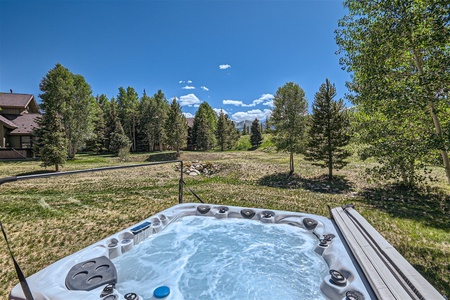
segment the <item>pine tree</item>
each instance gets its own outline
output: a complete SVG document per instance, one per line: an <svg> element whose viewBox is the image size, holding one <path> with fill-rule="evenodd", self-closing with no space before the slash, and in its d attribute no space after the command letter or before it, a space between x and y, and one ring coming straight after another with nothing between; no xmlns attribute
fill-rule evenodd
<svg viewBox="0 0 450 300"><path fill-rule="evenodd" d="M228 137L226 141L226 149L231 149L235 146L238 141L240 137L240 135L239 130L236 129L235 124L232 120L229 119L228 115L225 115L225 120L227 137Z"/></svg>
<svg viewBox="0 0 450 300"><path fill-rule="evenodd" d="M111 100L110 104L108 105L109 109L107 116L106 122L105 135L105 147L109 152L110 150L111 137L116 128L116 126L119 121L117 113L117 104L114 97L112 97Z"/></svg>
<svg viewBox="0 0 450 300"><path fill-rule="evenodd" d="M95 103L90 86L81 75L75 75L66 68L60 64L56 64L56 66L48 72L39 85L40 89L43 93L39 95L42 100L41 108L45 111L60 116L64 129L67 140L68 154L69 158L73 158L78 150L91 135L92 131L92 109Z"/></svg>
<svg viewBox="0 0 450 300"><path fill-rule="evenodd" d="M144 135L144 140L147 144L148 151L154 151L154 147L156 139L155 134L154 126L154 122L156 114L156 108L155 99L146 95L145 92L140 101L140 105L139 112L140 110L139 121L139 128L140 134Z"/></svg>
<svg viewBox="0 0 450 300"><path fill-rule="evenodd" d="M226 124L225 115L221 109L220 111L217 123L216 136L217 143L221 150L222 151L224 151L227 138Z"/></svg>
<svg viewBox="0 0 450 300"><path fill-rule="evenodd" d="M209 123L208 122L206 117L201 115L202 116L197 117L195 122L197 122L196 140L196 144L198 148L198 150L204 150L206 151L211 149L212 148L211 135L212 131Z"/></svg>
<svg viewBox="0 0 450 300"><path fill-rule="evenodd" d="M96 105L93 120L93 134L86 142L86 148L91 151L93 151L97 154L106 150L105 146L106 138L105 134L106 132L106 128L103 110L102 110L100 105L97 101Z"/></svg>
<svg viewBox="0 0 450 300"><path fill-rule="evenodd" d="M231 149L235 145L239 138L239 132L236 130L234 122L229 119L228 115L221 110L218 117L217 123L217 127L215 133L217 145L222 151Z"/></svg>
<svg viewBox="0 0 450 300"><path fill-rule="evenodd" d="M199 107L195 115L193 129L193 144L196 145L198 150L208 150L212 149L216 142L215 139L215 135L217 124L217 115L207 102L203 102Z"/></svg>
<svg viewBox="0 0 450 300"><path fill-rule="evenodd" d="M350 155L350 152L342 148L349 143L349 119L344 107L344 103L342 99L338 101L332 100L336 95L336 90L335 85L330 83L326 78L326 82L320 86L319 92L315 93L315 98L312 109L313 111L307 146L307 150L305 154L306 159L314 162L313 164L324 168L328 168L328 176L331 181L333 177L333 169L339 170L348 163L343 160Z"/></svg>
<svg viewBox="0 0 450 300"><path fill-rule="evenodd" d="M266 117L265 124L265 133L269 133L271 132L269 122L269 117Z"/></svg>
<svg viewBox="0 0 450 300"><path fill-rule="evenodd" d="M124 128L124 131L129 139L132 141L132 150L135 151L136 149L136 132L137 128L138 108L139 103L138 99L138 95L135 91L133 87L128 86L126 90L122 87L119 88L119 93L117 97L117 106L118 116Z"/></svg>
<svg viewBox="0 0 450 300"><path fill-rule="evenodd" d="M159 145L159 151L163 151L163 147L166 140L167 134L165 129L165 125L168 113L170 106L162 90L158 90L158 91L153 97L155 101L156 110L155 115L153 121L154 134L156 143Z"/></svg>
<svg viewBox="0 0 450 300"><path fill-rule="evenodd" d="M130 148L131 146L131 142L128 137L127 137L121 124L119 120L118 120L114 126L114 130L111 134L109 148L110 151L116 154L118 154L121 150L125 149L126 150Z"/></svg>
<svg viewBox="0 0 450 300"><path fill-rule="evenodd" d="M175 97L172 101L169 112L167 117L166 124L165 128L167 136L167 142L169 146L176 150L177 157L179 157L179 152L181 148L186 146L187 140L187 123L186 119L181 110L181 108Z"/></svg>
<svg viewBox="0 0 450 300"><path fill-rule="evenodd" d="M45 111L43 115L35 120L38 126L34 133L36 140L34 147L34 149L37 155L42 162L41 166L45 167L50 166L55 166L55 171L58 172L60 166L64 165L67 159L68 154L67 149L67 140L65 136L64 128L62 124L61 117L52 111Z"/></svg>
<svg viewBox="0 0 450 300"><path fill-rule="evenodd" d="M250 142L252 146L253 149L255 149L259 147L262 143L263 138L262 137L261 132L261 128L259 122L259 121L256 117L255 119L252 123L251 129Z"/></svg>
<svg viewBox="0 0 450 300"><path fill-rule="evenodd" d="M305 141L305 136L307 108L307 103L304 91L300 87L299 85L292 82L288 82L282 87L278 89L274 97L274 108L271 117L271 123L274 125L275 129L272 140L273 140L278 150L287 150L290 155L290 174L294 173L294 162L293 153L299 153L303 150Z"/></svg>

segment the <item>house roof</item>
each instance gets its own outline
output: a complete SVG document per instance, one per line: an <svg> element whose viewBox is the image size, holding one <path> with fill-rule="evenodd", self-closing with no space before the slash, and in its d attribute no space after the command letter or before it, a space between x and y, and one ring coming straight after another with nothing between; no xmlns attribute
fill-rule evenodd
<svg viewBox="0 0 450 300"><path fill-rule="evenodd" d="M8 93L4 93L0 92L0 107L7 108L23 108L23 109L32 104L33 108L33 109L37 109L37 103L32 94L26 94Z"/></svg>
<svg viewBox="0 0 450 300"><path fill-rule="evenodd" d="M6 115L0 116L1 117L3 117L13 124L15 129L14 129L8 134L13 135L31 135L34 128L38 127L36 120L37 117L41 116L41 114L32 114L26 113L28 114L16 115Z"/></svg>
<svg viewBox="0 0 450 300"><path fill-rule="evenodd" d="M1 115L0 116L0 122L2 123L7 127L11 129L14 129L19 127L17 126L11 121L5 117Z"/></svg>

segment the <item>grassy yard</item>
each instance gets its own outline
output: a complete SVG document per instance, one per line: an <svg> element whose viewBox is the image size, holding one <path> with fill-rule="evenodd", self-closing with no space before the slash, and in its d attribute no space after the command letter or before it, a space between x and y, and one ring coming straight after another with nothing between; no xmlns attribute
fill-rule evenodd
<svg viewBox="0 0 450 300"><path fill-rule="evenodd" d="M355 157L347 168L336 173L340 177L334 182L329 184L324 178L326 171L305 162L300 155L295 158L296 173L288 178L288 155L281 153L268 153L261 151L237 151L233 152L184 152L180 158L184 161L212 162L221 166L219 172L213 176L185 176L186 183L207 203L276 209L311 213L329 216L327 205L334 207L350 203L355 204L357 209L414 267L444 295L450 296L450 187L446 184L443 168L433 170L440 180L426 189L418 191L403 190L399 188L369 184L365 179L364 170L370 163L358 161ZM178 203L178 173L175 164L150 167L75 175L10 183L0 186L0 219L6 228L13 251L25 274L30 275L64 257L164 209ZM0 241L0 299L6 299L10 290L17 282L12 262L3 239ZM80 155L64 166L63 171L121 164L116 157ZM0 162L0 177L30 174L44 171L36 161L21 162ZM131 163L140 163L158 158L147 154L135 154L130 156ZM185 202L197 202L195 198L185 189ZM163 160L166 156L158 154Z"/></svg>

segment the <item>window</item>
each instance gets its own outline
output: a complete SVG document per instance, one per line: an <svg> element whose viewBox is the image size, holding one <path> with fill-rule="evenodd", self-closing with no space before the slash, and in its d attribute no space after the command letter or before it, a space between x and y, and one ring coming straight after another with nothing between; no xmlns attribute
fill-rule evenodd
<svg viewBox="0 0 450 300"><path fill-rule="evenodd" d="M21 148L32 148L32 146L31 137L29 136L21 136Z"/></svg>

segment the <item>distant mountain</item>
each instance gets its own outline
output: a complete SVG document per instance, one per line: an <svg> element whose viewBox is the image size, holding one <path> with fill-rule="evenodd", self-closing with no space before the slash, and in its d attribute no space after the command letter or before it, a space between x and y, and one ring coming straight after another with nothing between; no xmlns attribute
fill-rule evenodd
<svg viewBox="0 0 450 300"><path fill-rule="evenodd" d="M235 128L241 131L242 131L244 127L244 122L248 128L250 128L252 124L253 121L249 120L242 120L244 121L235 122Z"/></svg>

